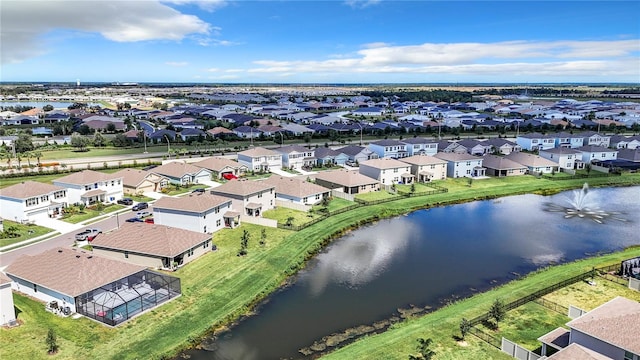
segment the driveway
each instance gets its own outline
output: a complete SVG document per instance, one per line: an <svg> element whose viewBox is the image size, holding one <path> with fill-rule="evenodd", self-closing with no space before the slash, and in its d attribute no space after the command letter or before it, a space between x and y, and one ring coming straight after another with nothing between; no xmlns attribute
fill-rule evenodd
<svg viewBox="0 0 640 360"><path fill-rule="evenodd" d="M42 226L53 229L53 230L64 234L75 231L85 226L81 224L74 224L51 218L43 217L35 220L36 225Z"/></svg>
<svg viewBox="0 0 640 360"><path fill-rule="evenodd" d="M217 182L210 180L201 180L200 179L199 184L203 184L208 186L212 188L214 188L220 186L221 184Z"/></svg>
<svg viewBox="0 0 640 360"><path fill-rule="evenodd" d="M157 200L163 197L167 196L169 196L158 192L146 192L142 195L155 199L153 200Z"/></svg>
<svg viewBox="0 0 640 360"><path fill-rule="evenodd" d="M285 177L294 177L297 175L281 170L282 169L271 168L268 170L272 173Z"/></svg>

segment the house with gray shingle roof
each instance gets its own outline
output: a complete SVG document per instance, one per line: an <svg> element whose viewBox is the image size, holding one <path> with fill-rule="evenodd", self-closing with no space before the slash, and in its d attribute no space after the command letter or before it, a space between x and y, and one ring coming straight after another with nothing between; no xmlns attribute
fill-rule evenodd
<svg viewBox="0 0 640 360"><path fill-rule="evenodd" d="M200 167L181 161L173 161L149 170L154 173L165 177L169 179L170 183L177 185L184 185L201 183L204 181L210 180L212 172L210 170Z"/></svg>
<svg viewBox="0 0 640 360"><path fill-rule="evenodd" d="M407 144L404 143L397 140L385 139L386 140L381 140L370 143L368 147L371 151L375 153L381 158L385 157L396 158L400 158L409 156L407 149Z"/></svg>
<svg viewBox="0 0 640 360"><path fill-rule="evenodd" d="M311 182L290 177L284 177L277 175L273 175L261 182L275 186L276 199L284 201L296 203L304 205L314 205L320 203L323 198L331 196L330 195L331 190L322 186L315 184Z"/></svg>
<svg viewBox="0 0 640 360"><path fill-rule="evenodd" d="M485 175L485 169L483 166L483 158L465 153L443 153L441 152L435 155L436 158L447 161L447 177L453 178L466 177L480 177Z"/></svg>
<svg viewBox="0 0 640 360"><path fill-rule="evenodd" d="M343 169L337 170L323 171L316 174L315 179L316 184L331 189L333 189L354 195L360 193L365 193L380 190L380 183L376 180L367 176L363 175L356 171L351 171Z"/></svg>
<svg viewBox="0 0 640 360"><path fill-rule="evenodd" d="M239 177L245 174L248 170L247 166L238 162L224 157L218 156L214 156L202 160L198 162L192 163L192 165L207 169L211 171L214 177L216 177L221 180L225 174L231 174L234 176Z"/></svg>
<svg viewBox="0 0 640 360"><path fill-rule="evenodd" d="M282 155L282 166L287 168L294 169L300 169L304 167L309 167L314 165L316 161L314 154L314 149L309 149L305 147L298 145L291 145L287 146L281 147L274 149L274 150Z"/></svg>
<svg viewBox="0 0 640 360"><path fill-rule="evenodd" d="M527 167L523 165L511 160L501 156L493 155L487 155L483 157L483 166L487 169L486 171L487 175L499 177L510 176L525 175L527 171Z"/></svg>

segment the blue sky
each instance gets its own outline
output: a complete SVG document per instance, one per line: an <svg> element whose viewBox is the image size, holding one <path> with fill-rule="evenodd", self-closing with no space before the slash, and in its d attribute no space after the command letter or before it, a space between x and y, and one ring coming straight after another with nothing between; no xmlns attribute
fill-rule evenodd
<svg viewBox="0 0 640 360"><path fill-rule="evenodd" d="M406 83L525 82L534 83L589 82L617 82L640 83L640 1L392 1L376 0L279 1L169 0L111 1L59 0L1 0L1 61L0 81L76 81L247 83Z"/></svg>

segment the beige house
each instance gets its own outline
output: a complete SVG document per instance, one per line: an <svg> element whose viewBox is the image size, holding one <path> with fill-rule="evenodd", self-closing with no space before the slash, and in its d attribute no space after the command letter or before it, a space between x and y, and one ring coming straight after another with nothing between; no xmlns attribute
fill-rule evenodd
<svg viewBox="0 0 640 360"><path fill-rule="evenodd" d="M260 147L256 147L254 148L237 153L237 158L239 163L244 165L251 171L269 171L273 168L278 169L282 168L282 154L278 152Z"/></svg>
<svg viewBox="0 0 640 360"><path fill-rule="evenodd" d="M209 157L209 158L202 160L198 162L192 163L192 165L210 170L215 178L222 179L226 175L230 174L236 177L239 177L243 175L248 171L248 167L246 165L238 163L238 162L227 158L221 157Z"/></svg>
<svg viewBox="0 0 640 360"><path fill-rule="evenodd" d="M483 157L483 165L486 169L486 174L492 176L500 177L509 176L525 175L527 172L527 167L521 164L501 156L493 155L487 155Z"/></svg>
<svg viewBox="0 0 640 360"><path fill-rule="evenodd" d="M552 173L553 171L558 170L558 164L550 160L544 158L540 156L528 153L520 152L514 152L504 156L508 159L514 161L523 165L527 167L528 173L532 174L541 173Z"/></svg>
<svg viewBox="0 0 640 360"><path fill-rule="evenodd" d="M322 171L315 175L315 181L318 185L353 195L361 193L365 193L380 190L380 182L370 177L363 175L356 171L351 171L343 169L338 170Z"/></svg>
<svg viewBox="0 0 640 360"><path fill-rule="evenodd" d="M211 179L211 171L207 169L195 166L186 162L178 161L172 161L151 170L154 173L168 178L170 183L177 185L185 185L202 183Z"/></svg>
<svg viewBox="0 0 640 360"><path fill-rule="evenodd" d="M169 184L169 179L165 176L153 173L148 171L135 169L123 169L113 174L123 178L123 190L125 194L132 195L138 195L147 192L159 192L163 188Z"/></svg>
<svg viewBox="0 0 640 360"><path fill-rule="evenodd" d="M211 235L203 232L196 232L157 224L137 223L126 223L118 229L98 237L92 242L93 252L98 255L108 257L133 264L160 269L171 269L189 263L204 254L212 250Z"/></svg>
<svg viewBox="0 0 640 360"><path fill-rule="evenodd" d="M275 186L269 184L262 181L238 180L231 180L220 186L211 189L211 194L226 197L232 199L232 207L235 211L248 216L261 216L262 212L275 208Z"/></svg>
<svg viewBox="0 0 640 360"><path fill-rule="evenodd" d="M409 184L414 182L414 176L411 172L411 165L405 162L388 157L385 158L373 159L362 162L359 166L359 170L360 174L376 179L383 184L388 185L400 183L405 184Z"/></svg>
<svg viewBox="0 0 640 360"><path fill-rule="evenodd" d="M322 186L303 180L295 178L276 175L273 175L263 181L264 183L275 186L276 199L279 200L306 205L314 205L320 203L323 198L330 196L331 190Z"/></svg>
<svg viewBox="0 0 640 360"><path fill-rule="evenodd" d="M447 161L427 155L415 155L413 156L400 159L400 161L407 163L411 166L411 174L413 174L418 182L428 182L434 180L439 180L446 179L447 165Z"/></svg>

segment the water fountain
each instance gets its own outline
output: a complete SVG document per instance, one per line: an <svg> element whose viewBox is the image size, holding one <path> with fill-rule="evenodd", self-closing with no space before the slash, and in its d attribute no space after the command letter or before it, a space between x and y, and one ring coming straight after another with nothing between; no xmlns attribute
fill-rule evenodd
<svg viewBox="0 0 640 360"><path fill-rule="evenodd" d="M551 212L560 212L564 213L564 218L570 219L575 217L580 218L584 218L592 220L597 223L603 224L607 219L621 221L628 221L620 216L620 212L607 211L600 209L595 202L590 201L589 194L590 192L588 183L584 183L581 189L572 191L573 196L567 199L570 206L564 206L553 203L545 203L546 209L544 210Z"/></svg>

